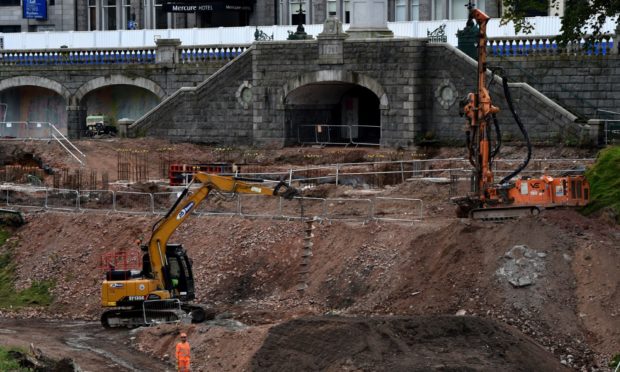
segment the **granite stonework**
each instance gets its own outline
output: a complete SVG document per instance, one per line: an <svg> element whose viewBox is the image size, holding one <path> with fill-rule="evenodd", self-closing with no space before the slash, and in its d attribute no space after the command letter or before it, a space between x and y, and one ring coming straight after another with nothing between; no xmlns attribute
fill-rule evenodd
<svg viewBox="0 0 620 372"><path fill-rule="evenodd" d="M255 43L244 55L215 74L197 88L182 92L132 125L134 132L199 142L243 145L280 147L295 143L295 134L287 129L287 95L299 87L324 82L341 82L359 85L371 90L380 100L381 146L395 148L413 148L418 142L431 140L446 143L456 143L464 140L463 130L465 121L459 117L459 101L476 85L476 66L474 61L458 50L446 44L429 44L419 39L379 39L357 40L344 38L336 41L342 46L334 48L326 55L320 40ZM589 128L576 122L578 117L526 84L513 82L509 86L515 106L533 141L542 144L563 141L589 141ZM490 88L494 103L502 109L498 116L504 141L520 141L522 137L505 101L501 81L496 77ZM251 104L244 104L239 99L239 88L247 81L251 81ZM321 115L316 114L318 123Z"/></svg>
<svg viewBox="0 0 620 372"><path fill-rule="evenodd" d="M326 63L324 53L319 53L319 42L315 41L257 42L240 57L227 65L195 89L186 90L169 99L131 126L135 134L163 135L178 139L189 139L199 142L281 147L294 141L294 133L288 133L285 129L286 108L285 99L290 92L307 84L326 82L340 82L363 86L373 92L380 100L381 146L410 148L414 146L416 129L415 125L424 114L422 84L417 84L423 75L425 40L413 39L366 40L351 41L344 39L342 43L342 61L337 63L333 61ZM252 100L246 109L239 101L238 87L247 80L251 81ZM192 102L194 109L188 107L187 102Z"/></svg>
<svg viewBox="0 0 620 372"><path fill-rule="evenodd" d="M464 119L459 117L459 101L476 86L476 66L474 61L455 48L445 44L430 44L424 39L399 38L358 40L336 32L317 35L318 40L256 42L233 62L213 61L206 63L174 63L174 60L157 64L135 65L110 64L98 65L0 65L0 90L29 86L45 88L61 96L67 111L69 136L78 137L86 116L85 100L90 93L107 86L128 85L148 90L159 98L160 103L128 128L129 136L153 135L179 140L227 145L272 146L279 147L295 143L296 136L286 125L291 116L291 106L285 99L296 89L315 84L338 83L365 88L378 98L382 147L411 148L421 141L437 141L447 143L463 143ZM587 142L593 129L582 124L596 115L596 108L617 112L620 105L620 85L613 83L620 79L620 57L616 55L600 56L567 56L489 59L489 66L501 66L510 79L510 90L516 109L533 140L538 143ZM521 136L505 102L501 81L496 77L490 88L493 101L501 110L498 116L504 139L519 141ZM318 122L325 122L320 115L307 112L306 116ZM317 111L330 109L316 105Z"/></svg>
<svg viewBox="0 0 620 372"><path fill-rule="evenodd" d="M83 65L75 64L54 66L36 65L14 66L0 66L0 91L25 86L32 86L44 88L55 92L63 98L68 116L68 133L71 138L77 138L85 125L86 110L85 103L88 94L104 87L116 85L126 85L139 87L150 91L162 101L183 87L190 87L198 85L224 65L225 61L214 61L209 63L194 64L128 65L117 64Z"/></svg>
<svg viewBox="0 0 620 372"><path fill-rule="evenodd" d="M500 65L510 81L518 81L527 83L543 93L548 97L583 119L596 117L596 109L620 112L620 91L618 82L620 81L620 55L609 54L605 56L577 56L573 55L553 56L532 56L527 58L507 57L489 59L489 66Z"/></svg>

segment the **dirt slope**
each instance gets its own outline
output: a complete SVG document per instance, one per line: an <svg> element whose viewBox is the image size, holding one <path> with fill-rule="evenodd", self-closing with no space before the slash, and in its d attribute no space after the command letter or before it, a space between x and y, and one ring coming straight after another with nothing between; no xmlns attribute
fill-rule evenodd
<svg viewBox="0 0 620 372"><path fill-rule="evenodd" d="M415 315L454 314L460 309L469 314L498 320L518 328L574 366L597 365L617 351L619 302L617 272L619 237L617 229L606 227L570 211L547 212L541 217L497 224L436 217L414 225L325 223L316 228L308 289L302 297L296 290L302 238L302 224L295 222L216 217L196 218L179 229L172 241L182 241L194 259L199 302L207 303L247 324L254 325L269 324L308 314L383 315ZM19 284L24 286L34 279L54 279L57 284L52 312L74 317L96 319L99 312L99 254L113 248L130 248L133 240L148 230L154 219L145 217L41 213L28 215L28 223L18 231L17 242ZM506 254L514 245L527 245L543 264L533 285L516 288L497 272L506 264Z"/></svg>
<svg viewBox="0 0 620 372"><path fill-rule="evenodd" d="M489 334L501 335L506 356L489 355L479 349L460 366L467 369L473 363L491 366L488 370L506 368L513 359L508 351L535 353L523 333L550 351L549 368L557 368L557 360L577 369L603 370L610 357L620 352L620 292L620 229L604 218L585 218L572 210L547 211L539 217L501 223L472 222L453 218L453 207L448 201L448 186L410 182L399 186L384 188L379 195L421 197L425 204L425 220L414 224L317 222L307 290L301 295L297 290L303 231L301 222L230 217L194 218L179 228L170 242L183 242L194 261L198 301L215 307L226 319L213 323L189 326L158 326L139 332L133 344L138 349L169 360L176 334L181 328L190 332L196 370L238 371L261 367L257 363L275 363L280 356L267 361L264 353L285 341L293 347L289 334L300 333L313 340L312 329L318 321L335 344L353 350L360 345L347 333L382 328L390 335L409 334L411 343L425 341L408 332L407 324L420 324L416 317L461 313L482 318L463 318L468 327L480 332L479 341ZM97 319L99 314L100 254L116 249L135 249L134 239L146 237L157 217L149 216L31 212L11 244L16 247L18 287L26 287L34 280L51 279L56 282L54 305L44 313L26 312L21 315ZM82 146L88 153L89 167L107 169L114 181L117 142L83 141ZM465 342L476 343L461 330L444 337L451 325L439 317L423 321L434 330L433 336L455 350L461 350ZM350 365L338 357L338 347L333 347L334 368L363 369L377 354L366 356ZM53 166L65 166L72 161L55 149L43 146L42 157ZM348 196L361 191L348 187L325 186L313 191L323 196ZM188 144L185 161L210 161L215 155ZM388 350L394 341L390 336L368 341L378 353ZM333 322L307 317L327 314L353 318ZM307 157L299 150L290 150L279 159L283 161ZM262 152L258 157L266 163L280 156L275 153ZM383 323L372 316L398 316L396 323ZM140 140L129 145L157 147L162 144ZM391 358L393 366L406 362L406 358ZM507 324L508 329L484 320ZM377 364L371 371L389 367ZM310 343L309 347L327 347Z"/></svg>
<svg viewBox="0 0 620 372"><path fill-rule="evenodd" d="M317 317L297 319L273 327L265 341L252 359L251 369L255 371L291 370L314 371L425 371L433 370L504 371L563 371L568 369L529 338L515 335L515 331L486 319L475 317L436 316L432 317L345 318L337 317Z"/></svg>

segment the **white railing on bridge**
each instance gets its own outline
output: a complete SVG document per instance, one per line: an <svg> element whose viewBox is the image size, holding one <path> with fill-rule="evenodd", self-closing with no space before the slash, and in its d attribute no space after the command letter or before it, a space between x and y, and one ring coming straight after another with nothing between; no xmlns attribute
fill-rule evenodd
<svg viewBox="0 0 620 372"><path fill-rule="evenodd" d="M256 26L240 27L199 28L183 29L155 29L133 30L99 31L76 31L58 32L50 31L40 32L0 33L4 49L11 50L54 49L64 46L75 49L88 48L133 48L154 47L156 38L179 38L184 46L197 45L249 44L253 42ZM426 38L428 32L436 29L444 23L448 43L457 46L456 32L465 27L466 19L452 20L418 21L400 22L388 22L388 26L397 37L403 37ZM527 19L535 26L532 36L555 35L559 34L561 25L560 17L532 17ZM524 35L515 33L512 23L501 27L499 19L491 19L487 27L487 33L489 37L502 37ZM295 25L277 25L275 26L260 26L259 29L276 40L286 40L290 32L297 30ZM323 24L313 24L304 26L307 33L316 37L322 30ZM615 25L615 19L611 18L607 22L601 31L608 33L614 33ZM348 29L349 25L345 24L344 31Z"/></svg>

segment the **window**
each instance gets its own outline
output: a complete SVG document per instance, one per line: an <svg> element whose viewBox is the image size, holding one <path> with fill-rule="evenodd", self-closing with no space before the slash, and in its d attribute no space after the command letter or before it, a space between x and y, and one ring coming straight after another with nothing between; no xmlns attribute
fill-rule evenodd
<svg viewBox="0 0 620 372"><path fill-rule="evenodd" d="M451 12L450 19L467 19L468 17L468 7L467 9L468 0L450 0L452 1L451 6Z"/></svg>
<svg viewBox="0 0 620 372"><path fill-rule="evenodd" d="M337 4L336 0L328 0L327 3L327 17L333 16L337 16Z"/></svg>
<svg viewBox="0 0 620 372"><path fill-rule="evenodd" d="M446 1L444 0L435 0L433 6L433 17L431 17L435 20L442 20L447 18L446 9Z"/></svg>
<svg viewBox="0 0 620 372"><path fill-rule="evenodd" d="M419 16L420 0L411 0L411 20L417 21L420 17Z"/></svg>
<svg viewBox="0 0 620 372"><path fill-rule="evenodd" d="M395 21L399 22L400 21L407 21L407 0L396 0L395 3Z"/></svg>
<svg viewBox="0 0 620 372"><path fill-rule="evenodd" d="M433 0L432 5L432 20L457 19L468 19L468 10L466 6L468 4L468 0ZM481 10L481 11L485 11L485 1L481 1L478 3L480 4L476 3L477 8ZM419 4L417 6L419 9Z"/></svg>
<svg viewBox="0 0 620 372"><path fill-rule="evenodd" d="M88 0L88 30L91 31L97 30L97 11L96 0Z"/></svg>
<svg viewBox="0 0 620 372"><path fill-rule="evenodd" d="M158 29L164 29L168 28L168 21L167 17L168 15L163 9L163 0L156 0L155 3L155 28Z"/></svg>
<svg viewBox="0 0 620 372"><path fill-rule="evenodd" d="M282 25L287 24L287 20L288 20L286 12L285 4L284 0L279 0L279 14L278 12L279 18L279 24Z"/></svg>
<svg viewBox="0 0 620 372"><path fill-rule="evenodd" d="M306 24L306 17L307 11L306 2L292 1L289 4L289 8L291 23L289 24L295 25L302 24ZM301 8L301 13L299 12Z"/></svg>
<svg viewBox="0 0 620 372"><path fill-rule="evenodd" d="M130 27L129 21L134 21L136 20L132 19L131 12L131 1L129 0L122 0L122 24L124 25L123 29L132 29L134 28Z"/></svg>
<svg viewBox="0 0 620 372"><path fill-rule="evenodd" d="M103 4L103 30L117 30L116 9L116 0L102 0Z"/></svg>
<svg viewBox="0 0 620 372"><path fill-rule="evenodd" d="M544 16L548 16L549 14L549 4L547 0L537 0L531 7L526 9L525 12L525 16L527 17ZM517 6L518 8L518 3Z"/></svg>
<svg viewBox="0 0 620 372"><path fill-rule="evenodd" d="M21 32L21 26L19 25L0 25L0 33L8 33ZM0 43L0 49L2 49L2 45ZM1 42L3 40L1 39L0 39Z"/></svg>
<svg viewBox="0 0 620 372"><path fill-rule="evenodd" d="M20 0L0 0L0 6L20 6Z"/></svg>
<svg viewBox="0 0 620 372"><path fill-rule="evenodd" d="M351 4L350 0L345 0L344 3L344 18L343 22L347 24L351 23L350 22L350 16Z"/></svg>

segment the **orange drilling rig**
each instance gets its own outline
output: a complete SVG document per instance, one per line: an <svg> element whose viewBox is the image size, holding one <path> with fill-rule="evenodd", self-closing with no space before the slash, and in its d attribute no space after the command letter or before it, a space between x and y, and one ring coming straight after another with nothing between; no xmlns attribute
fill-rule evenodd
<svg viewBox="0 0 620 372"><path fill-rule="evenodd" d="M521 177L515 181L510 181L527 166L531 156L531 144L526 130L515 111L510 96L507 80L503 78L503 86L507 104L526 141L528 150L527 157L521 165L497 183L492 169L494 158L499 152L501 137L496 115L501 110L492 103L486 83L486 73L487 41L486 28L490 17L478 9L470 2L467 6L469 10L468 25L473 25L474 20L479 28L477 51L478 58L476 91L468 94L461 103L460 112L466 119L466 139L469 155L469 161L474 168L471 195L452 199L457 205L457 216L488 220L514 218L527 215L537 215L542 209L560 206L582 206L588 203L590 187L582 171L564 175L560 177L552 177L546 174L540 178Z"/></svg>

